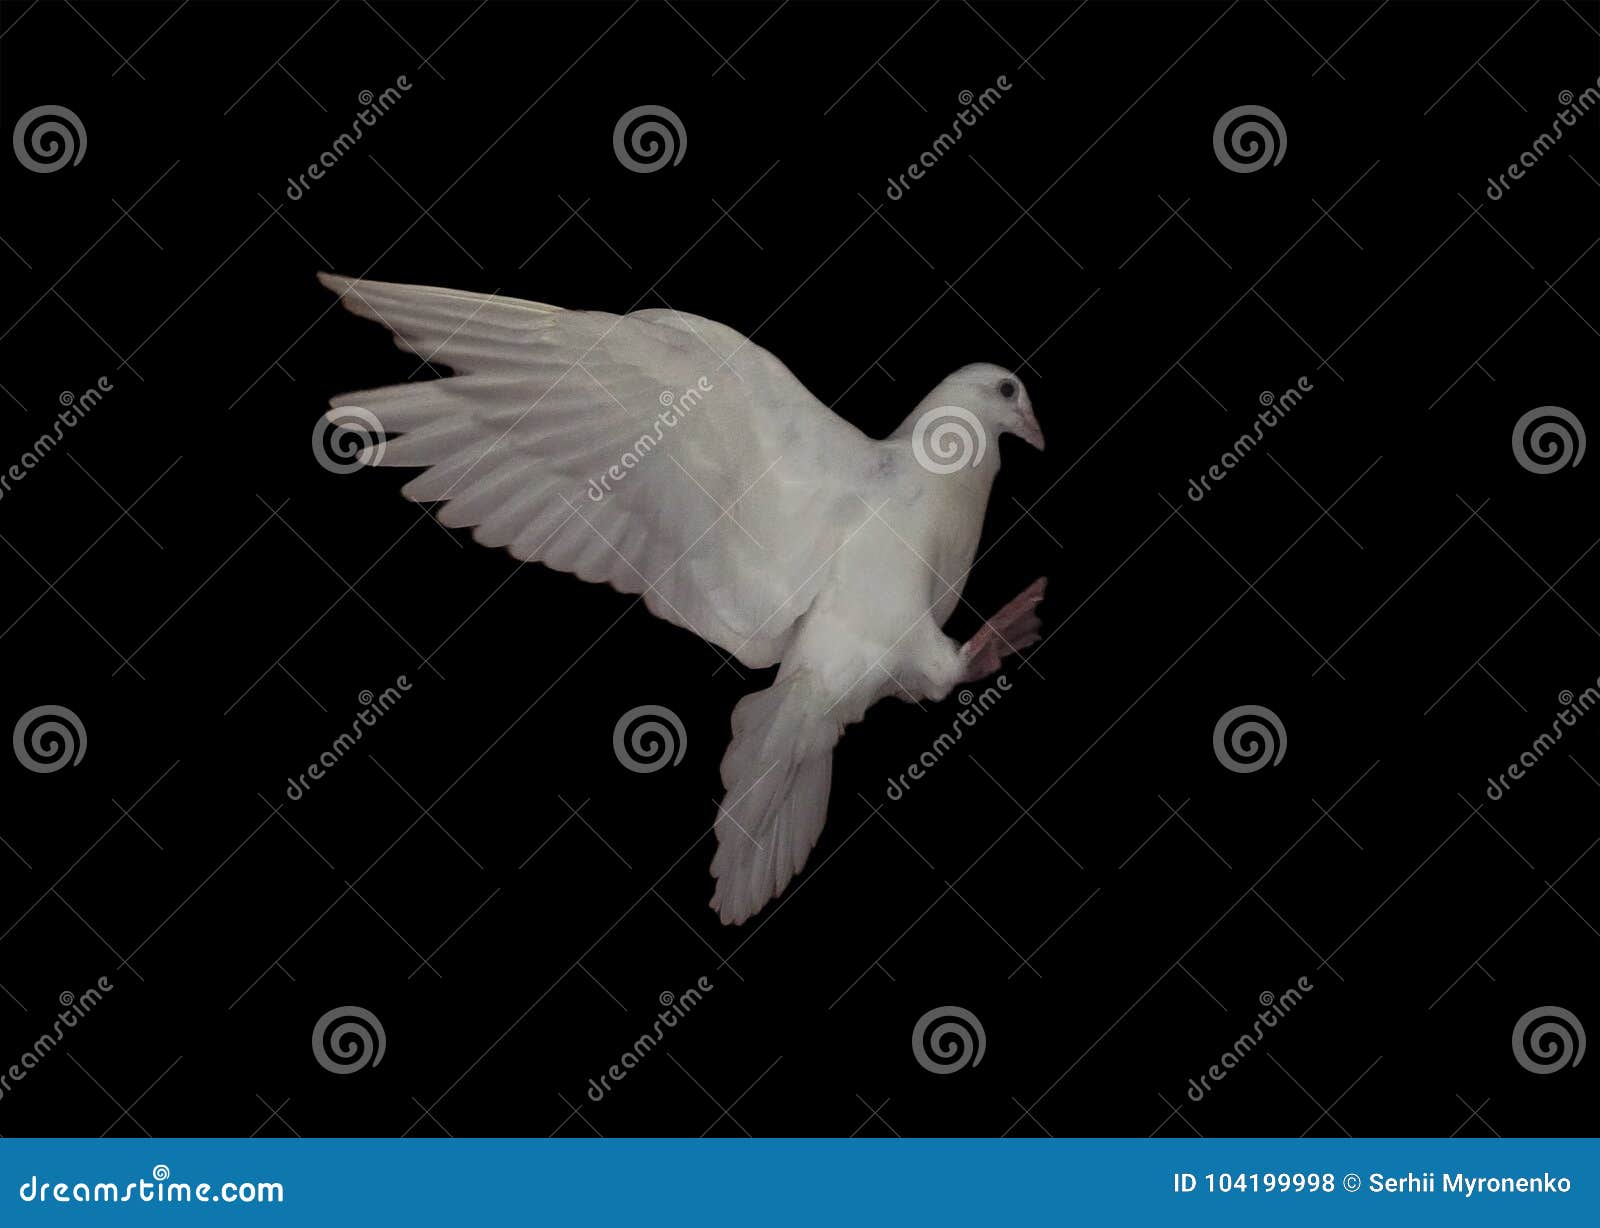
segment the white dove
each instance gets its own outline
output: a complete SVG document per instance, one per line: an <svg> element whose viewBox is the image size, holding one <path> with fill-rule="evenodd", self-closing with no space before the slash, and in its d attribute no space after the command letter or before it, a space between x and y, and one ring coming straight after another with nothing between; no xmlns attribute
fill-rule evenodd
<svg viewBox="0 0 1600 1228"><path fill-rule="evenodd" d="M1037 580L962 645L940 631L959 600L977 548L1003 432L1045 446L1026 391L1017 376L993 364L968 364L938 384L889 438L875 441L825 407L773 355L723 324L672 310L648 309L621 316L446 289L320 275L348 310L389 327L399 348L454 371L452 376L335 397L328 419L343 426L363 421L374 439L360 454L367 463L427 468L402 489L414 501L443 501L439 519L515 556L640 595L651 613L693 632L754 668L780 664L774 683L737 703L723 761L712 904L724 923L742 923L782 891L804 865L825 823L834 746L844 728L886 695L941 701L954 686L995 673L1003 657L1037 642L1045 580Z"/></svg>

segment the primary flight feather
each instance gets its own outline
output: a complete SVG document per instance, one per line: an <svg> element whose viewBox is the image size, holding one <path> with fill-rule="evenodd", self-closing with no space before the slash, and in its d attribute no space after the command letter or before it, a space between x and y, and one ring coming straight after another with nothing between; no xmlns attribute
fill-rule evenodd
<svg viewBox="0 0 1600 1228"><path fill-rule="evenodd" d="M803 866L826 821L833 745L881 697L942 700L955 685L994 673L1002 657L1037 642L1044 580L1036 581L962 645L942 633L972 565L999 456L995 436L1011 432L1042 449L1043 437L1020 379L990 363L965 366L937 385L888 439L873 440L823 406L773 355L725 325L681 312L653 309L617 316L478 293L318 275L350 311L388 327L400 348L453 371L451 376L336 397L328 418L343 423L360 406L386 435L363 453L370 463L425 469L402 489L413 500L442 502L439 519L511 554L640 596L652 613L714 643L751 668L780 664L773 685L738 702L720 775L727 791L717 814L713 906L725 923L741 923L779 894Z"/></svg>

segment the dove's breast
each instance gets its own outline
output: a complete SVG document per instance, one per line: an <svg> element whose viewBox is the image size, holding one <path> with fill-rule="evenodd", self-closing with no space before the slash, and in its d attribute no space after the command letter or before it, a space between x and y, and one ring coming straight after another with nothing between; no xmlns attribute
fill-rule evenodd
<svg viewBox="0 0 1600 1228"><path fill-rule="evenodd" d="M785 670L802 667L814 671L837 701L834 712L845 724L856 720L876 699L903 688L912 693L943 693L957 670L955 643L939 629L958 602L979 543L991 474L933 475L899 465L857 506L857 513L785 657Z"/></svg>

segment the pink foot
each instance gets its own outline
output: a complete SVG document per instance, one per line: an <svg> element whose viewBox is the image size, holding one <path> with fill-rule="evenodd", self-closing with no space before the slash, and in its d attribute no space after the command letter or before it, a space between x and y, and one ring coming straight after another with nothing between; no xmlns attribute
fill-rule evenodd
<svg viewBox="0 0 1600 1228"><path fill-rule="evenodd" d="M977 681L998 671L1003 658L1031 646L1039 641L1041 625L1035 609L1044 596L1047 580L1041 577L989 619L960 650L965 667L961 682Z"/></svg>

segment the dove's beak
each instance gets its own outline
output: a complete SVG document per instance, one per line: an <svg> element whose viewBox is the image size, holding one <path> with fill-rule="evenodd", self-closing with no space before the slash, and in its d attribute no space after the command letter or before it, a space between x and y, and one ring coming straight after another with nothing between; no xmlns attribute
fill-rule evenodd
<svg viewBox="0 0 1600 1228"><path fill-rule="evenodd" d="M1018 406L1019 420L1015 433L1032 446L1042 452L1045 448L1045 441L1040 427L1029 402L1024 401Z"/></svg>

